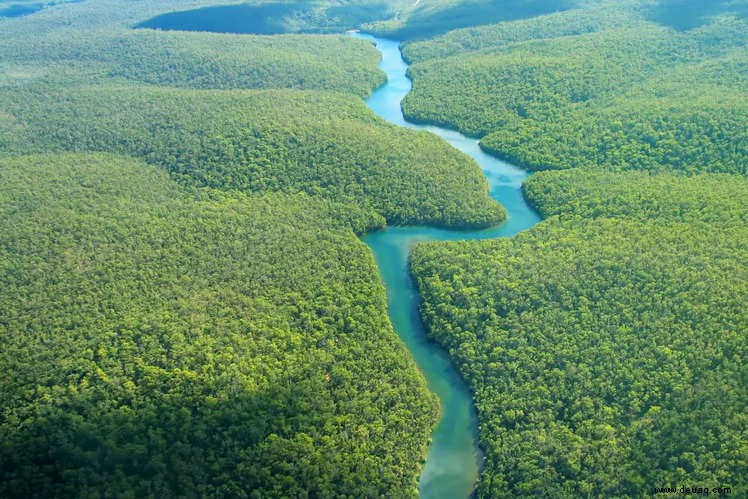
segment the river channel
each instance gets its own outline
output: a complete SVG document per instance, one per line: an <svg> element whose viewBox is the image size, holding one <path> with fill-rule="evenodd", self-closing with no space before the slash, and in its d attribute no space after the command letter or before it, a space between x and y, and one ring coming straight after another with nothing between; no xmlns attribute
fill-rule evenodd
<svg viewBox="0 0 748 499"><path fill-rule="evenodd" d="M420 497L427 499L436 498L468 498L473 491L480 467L481 455L477 443L477 422L471 393L443 350L428 340L419 313L420 299L409 271L408 256L413 245L419 242L487 239L510 236L535 225L540 219L536 212L527 204L520 188L528 175L526 171L484 153L480 148L476 139L468 138L456 131L434 126L419 125L406 121L401 110L400 101L411 90L411 82L406 75L407 65L402 58L398 42L356 33L352 35L373 41L382 54L380 68L387 74L387 82L370 96L365 103L373 112L393 124L413 129L429 131L441 137L454 147L475 159L488 179L490 196L500 202L507 210L508 220L499 226L477 231L455 231L422 226L392 227L365 236L364 241L373 251L387 291L388 305L391 322L411 353L427 380L429 388L439 397L442 416L432 435L432 440L419 483Z"/></svg>

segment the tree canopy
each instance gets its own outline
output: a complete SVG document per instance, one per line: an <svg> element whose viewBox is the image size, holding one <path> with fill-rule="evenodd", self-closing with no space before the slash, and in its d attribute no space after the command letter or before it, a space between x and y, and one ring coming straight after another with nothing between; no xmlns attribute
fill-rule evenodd
<svg viewBox="0 0 748 499"><path fill-rule="evenodd" d="M387 319L384 291L371 253L356 235L394 223L419 222L455 226L484 226L504 217L500 206L488 198L486 182L475 163L424 133L402 131L376 118L360 100L384 80L372 44L344 36L282 35L271 37L129 29L137 22L165 11L204 6L213 2L139 2L105 0L50 6L24 18L0 19L0 396L0 497L98 496L365 497L413 496L439 406Z"/></svg>
<svg viewBox="0 0 748 499"><path fill-rule="evenodd" d="M409 70L415 85L403 104L405 115L415 120L447 125L481 138L481 145L492 153L532 169L552 169L577 167L665 171L746 173L748 137L744 123L748 121L746 57L747 28L745 17L737 17L729 10L684 33L648 20L638 2L623 2L612 7L606 3L526 20L454 31L435 39L405 45L404 52L414 63Z"/></svg>
<svg viewBox="0 0 748 499"><path fill-rule="evenodd" d="M744 303L748 300L748 232L746 228L748 186L744 177L721 175L691 178L630 172L618 174L573 170L538 174L527 183L526 194L548 219L514 239L457 243L430 243L417 246L412 256L412 269L423 297L422 313L431 337L446 347L474 392L478 411L480 443L486 458L477 496L544 495L563 498L582 495L635 496L651 493L654 487L696 483L711 487L729 486L742 491L747 485L744 465L748 450L744 434L748 402L745 362L748 326Z"/></svg>
<svg viewBox="0 0 748 499"><path fill-rule="evenodd" d="M490 225L504 218L502 208L487 196L487 182L476 164L431 134L406 130L388 124L373 115L358 98L327 93L284 90L248 91L201 91L126 85L100 85L59 89L31 87L27 89L12 88L0 93L0 107L6 116L13 116L0 131L0 148L13 153L53 151L110 151L129 155L166 168L174 177L190 184L254 192L298 190L375 209L393 223L428 223L454 227Z"/></svg>
<svg viewBox="0 0 748 499"><path fill-rule="evenodd" d="M250 196L203 189L186 192L159 169L131 159L108 155L58 154L0 159L0 365L0 496L9 497L112 495L125 497L194 495L248 497L291 496L411 496L438 407L387 319L384 294L372 255L353 232L382 225L382 219L368 212L301 194L261 194Z"/></svg>

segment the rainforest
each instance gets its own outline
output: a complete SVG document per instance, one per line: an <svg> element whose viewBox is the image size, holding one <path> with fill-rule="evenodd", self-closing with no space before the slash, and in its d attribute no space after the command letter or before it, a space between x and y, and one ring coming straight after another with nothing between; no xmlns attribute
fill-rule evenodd
<svg viewBox="0 0 748 499"><path fill-rule="evenodd" d="M425 498L570 497L643 497L688 486L744 497L748 487L748 0L320 0L0 1L0 497L421 497Z"/></svg>

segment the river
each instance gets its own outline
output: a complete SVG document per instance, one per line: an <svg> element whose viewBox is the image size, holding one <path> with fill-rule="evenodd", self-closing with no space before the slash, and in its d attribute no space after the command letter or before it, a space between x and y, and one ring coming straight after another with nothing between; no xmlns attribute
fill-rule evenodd
<svg viewBox="0 0 748 499"><path fill-rule="evenodd" d="M498 201L507 209L508 220L499 226L477 231L456 231L421 226L391 227L365 236L364 241L373 251L387 291L388 305L391 322L411 353L426 379L429 387L439 398L443 414L433 433L426 462L420 477L419 488L421 498L466 498L470 496L477 480L482 458L477 443L477 422L471 393L443 350L427 339L419 313L419 297L408 269L408 256L413 244L424 241L441 241L496 238L510 236L535 225L540 219L536 212L526 203L521 191L522 182L529 176L526 171L484 153L480 148L476 139L466 137L458 132L434 126L419 125L405 121L399 102L411 90L411 83L406 75L407 65L402 58L397 41L381 39L356 32L353 36L373 41L382 54L380 67L387 75L387 82L370 96L365 103L373 112L391 123L408 128L428 131L441 137L453 146L476 160L488 179L490 196Z"/></svg>

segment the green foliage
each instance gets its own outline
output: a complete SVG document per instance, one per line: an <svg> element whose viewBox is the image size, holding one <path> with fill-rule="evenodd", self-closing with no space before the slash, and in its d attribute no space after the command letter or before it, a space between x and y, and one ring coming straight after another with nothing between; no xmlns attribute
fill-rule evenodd
<svg viewBox="0 0 748 499"><path fill-rule="evenodd" d="M584 167L562 172L541 172L527 180L525 196L548 220L512 240L420 245L413 252L411 266L423 296L422 314L432 337L447 349L475 393L486 465L478 488L478 497L529 496L640 496L657 484L694 483L743 489L748 485L745 468L748 445L743 435L748 394L745 387L748 320L744 305L748 298L748 185L744 177L748 163L746 25L738 18L700 18L698 27L682 33L642 19L652 13L635 0L612 8L609 3L523 21L459 30L428 41L405 44L415 88L403 104L407 116L451 126L482 138L481 145L489 151L535 169ZM693 174L707 171L739 174L684 177L671 171ZM608 173L601 169L650 170Z"/></svg>
<svg viewBox="0 0 748 499"><path fill-rule="evenodd" d="M531 120L512 124L482 138L482 147L490 152L536 169L581 167L659 171L673 170L691 174L699 172L720 172L747 175L748 129L744 126L748 119L748 106L744 92L698 81L689 86L683 81L682 88L674 90L672 95L653 97L644 95L651 92L652 86L643 85L627 95L612 100L596 110L592 103L585 109L572 112L561 121L550 121L540 124ZM725 61L724 67L730 67L733 61ZM693 70L698 74L700 67L692 66Z"/></svg>
<svg viewBox="0 0 748 499"><path fill-rule="evenodd" d="M686 177L669 174L654 175L647 173L630 171L613 174L606 172L573 169L553 172L540 172L530 177L523 186L526 196L544 218L558 216L566 219L570 217L595 218L633 218L640 221L655 220L662 222L703 222L718 226L748 226L748 179L742 176L718 175L701 175Z"/></svg>
<svg viewBox="0 0 748 499"><path fill-rule="evenodd" d="M745 465L748 448L744 433L748 402L746 356L748 325L745 304L748 299L748 245L746 183L741 177L709 176L685 178L628 173L618 175L575 171L545 173L529 181L527 193L544 214L559 214L511 240L419 245L412 254L412 269L423 297L422 314L432 337L445 346L474 391L478 411L480 440L486 459L477 497L542 496L556 497L649 495L652 487L692 483L712 487L729 485L736 491L748 487Z"/></svg>
<svg viewBox="0 0 748 499"><path fill-rule="evenodd" d="M196 88L293 88L335 91L365 97L375 88L384 83L384 75L377 67L380 54L368 43L350 43L350 37L338 36L305 36L253 37L210 34L161 33L134 31L108 42L105 52L114 55L108 76L161 85Z"/></svg>
<svg viewBox="0 0 748 499"><path fill-rule="evenodd" d="M41 67L45 69L45 80L56 86L124 79L152 84L194 88L295 88L329 90L366 96L384 81L384 74L376 68L380 55L370 43L340 35L343 29L335 29L336 36L242 36L222 33L133 30L134 25L153 15L181 8L197 7L219 3L214 0L135 2L124 0L100 0L50 7L35 15L16 19L0 20L0 83L8 79L8 72L26 74ZM326 8L332 12L329 17L336 22L347 23L361 10L374 10L379 4L355 0L351 2L318 2L315 8ZM309 19L299 18L294 21L302 27L310 28ZM255 8L241 3L237 8ZM228 0L224 4L238 3Z"/></svg>
<svg viewBox="0 0 748 499"><path fill-rule="evenodd" d="M431 134L404 130L387 124L373 115L359 99L320 92L279 91L199 91L127 86L96 86L70 89L11 89L0 93L0 111L13 118L0 133L0 145L13 152L62 150L71 151L111 151L137 157L166 168L176 177L190 184L255 192L299 190L377 210L393 224L426 223L449 226L486 226L503 219L501 207L487 196L487 182L476 165Z"/></svg>
<svg viewBox="0 0 748 499"><path fill-rule="evenodd" d="M482 137L481 145L490 152L533 169L596 167L610 169L677 170L693 172L746 173L748 140L745 124L748 119L747 25L743 20L722 16L699 28L682 33L641 19L636 3L611 10L596 8L577 10L531 20L452 32L440 38L407 46L406 55L419 62L410 67L415 89L403 102L404 112L414 120L452 126L471 135Z"/></svg>
<svg viewBox="0 0 748 499"><path fill-rule="evenodd" d="M476 166L430 135L396 129L375 118L358 99L382 82L373 46L341 36L258 36L129 30L146 19L168 12L244 2L99 0L50 7L25 18L0 19L0 439L0 496L112 496L363 497L412 495L437 405L386 319L385 298L370 251L354 236L389 222L481 227L504 218ZM417 246L411 264L424 298L422 313L432 336L446 347L475 392L486 461L478 496L642 495L654 484L692 483L746 488L746 436L748 248L746 181L739 176L591 172L587 169L539 173L524 192L548 221L513 240ZM674 3L643 0L564 2L354 0L318 3L283 18L275 31L326 31L347 28L397 10L397 19L371 28L409 38L576 6L576 10L457 31L406 48L416 86L404 104L410 118L454 126L482 138L484 148L533 168L591 167L746 174L748 65L743 0L721 1L669 17ZM238 8L267 13L267 2ZM674 21L680 32L649 21ZM263 30L277 18L255 19ZM44 156L10 157L31 152L53 152ZM739 16L708 17L731 10Z"/></svg>
<svg viewBox="0 0 748 499"><path fill-rule="evenodd" d="M454 30L437 37L423 41L406 42L402 48L404 58L412 63L422 62L429 59L444 58L460 53L498 47L519 42L565 37L611 29L622 28L631 24L637 17L630 7L630 2L602 2L602 5L583 9L574 9L518 21L484 25Z"/></svg>
<svg viewBox="0 0 748 499"><path fill-rule="evenodd" d="M0 60L7 65L55 68L75 67L74 74L67 74L53 82L56 87L82 82L106 82L116 78L151 84L193 88L292 88L329 90L365 96L385 81L383 73L376 68L380 55L370 43L342 36L291 35L271 37L230 35L209 33L158 32L147 30L128 31L104 30L91 32L62 30L47 35L8 39L0 48Z"/></svg>
<svg viewBox="0 0 748 499"><path fill-rule="evenodd" d="M429 134L403 131L374 117L359 100L383 81L376 50L369 43L342 36L253 36L130 30L137 22L166 11L216 4L205 0L142 2L100 0L45 9L29 17L0 21L0 400L0 497L100 496L137 497L411 497L439 407L388 321L384 294L371 253L356 235L393 223L419 222L455 226L483 226L502 219L503 211L487 195L486 183L476 165ZM344 23L373 12L366 2L353 2L356 13L339 2L328 10Z"/></svg>
<svg viewBox="0 0 748 499"><path fill-rule="evenodd" d="M55 155L0 159L0 400L0 495L4 497L118 496L345 497L402 496L415 489L416 477L438 406L386 318L385 297L371 253L350 229L381 225L381 220L370 213L299 194L232 195L206 190L185 194L162 170L128 159L106 155Z"/></svg>

